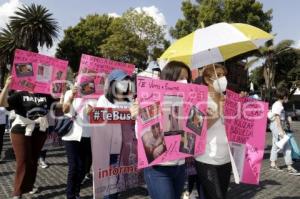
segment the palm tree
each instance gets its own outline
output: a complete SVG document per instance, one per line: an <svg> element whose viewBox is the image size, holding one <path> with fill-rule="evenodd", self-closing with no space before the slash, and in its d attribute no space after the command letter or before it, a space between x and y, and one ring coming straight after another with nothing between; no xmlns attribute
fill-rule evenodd
<svg viewBox="0 0 300 199"><path fill-rule="evenodd" d="M13 30L18 34L18 43L26 49L34 52L38 52L38 46L42 46L47 45L45 46L49 48L53 46L54 39L58 38L58 33L59 29L58 24L52 16L52 13L49 13L49 10L41 5L36 5L34 3L28 6L24 5L15 12L15 15L10 17L10 25Z"/></svg>
<svg viewBox="0 0 300 199"><path fill-rule="evenodd" d="M4 81L4 76L6 72L6 67L7 65L11 65L13 60L13 54L15 49L18 48L23 48L20 46L18 46L18 42L17 39L16 34L12 28L11 28L7 23L6 28L2 28L0 32L0 83L2 88Z"/></svg>
<svg viewBox="0 0 300 199"><path fill-rule="evenodd" d="M264 61L262 65L263 69L263 76L266 90L265 91L267 100L270 101L271 97L272 88L281 86L286 84L290 89L293 85L287 85L290 84L294 81L295 74L300 70L295 70L299 67L299 63L300 55L299 50L293 48L294 41L290 40L284 40L275 45L267 45L259 49L260 55L250 61L249 62L246 67L248 68L250 67L259 60L263 59Z"/></svg>

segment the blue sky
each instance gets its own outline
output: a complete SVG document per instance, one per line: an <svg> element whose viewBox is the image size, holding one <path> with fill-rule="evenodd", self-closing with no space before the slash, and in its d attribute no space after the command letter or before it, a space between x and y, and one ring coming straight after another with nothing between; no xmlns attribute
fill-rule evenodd
<svg viewBox="0 0 300 199"><path fill-rule="evenodd" d="M114 13L120 15L130 7L135 8L139 7L141 8L145 7L149 13L150 13L161 23L163 23L169 27L174 26L177 20L182 17L181 6L181 0L105 0L32 0L0 0L0 27L7 21L7 16L13 13L14 9L21 4L21 2L28 4L32 3L32 2L44 5L52 12L62 28L62 30L70 26L76 25L81 17L84 17L88 14L99 13L101 14L106 13ZM273 10L273 18L272 22L273 26L273 33L277 34L275 41L277 42L283 39L292 39L296 41L299 48L300 46L300 29L299 25L300 13L300 0L279 0L275 1L273 0L258 0L264 4L264 9L266 10L272 8ZM53 50L47 53L53 53Z"/></svg>

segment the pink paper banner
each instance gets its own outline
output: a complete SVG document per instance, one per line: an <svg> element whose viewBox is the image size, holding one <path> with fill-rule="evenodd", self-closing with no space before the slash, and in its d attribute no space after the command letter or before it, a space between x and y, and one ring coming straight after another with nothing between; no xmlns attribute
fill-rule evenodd
<svg viewBox="0 0 300 199"><path fill-rule="evenodd" d="M67 74L68 61L62 60L32 52L16 49L15 54L14 61L12 69L12 76L13 80L11 85L11 89L28 91L36 93L41 93L58 95L60 96L63 91Z"/></svg>
<svg viewBox="0 0 300 199"><path fill-rule="evenodd" d="M137 141L135 137L134 125L129 118L128 124L124 124L124 121L120 121L118 125L118 120L114 120L114 123L107 123L104 125L93 124L93 129L91 143L92 143L93 173L93 198L98 199L108 195L124 191L136 187L144 185L143 174L142 170L137 170Z"/></svg>
<svg viewBox="0 0 300 199"><path fill-rule="evenodd" d="M169 81L156 80L148 78L138 77L137 82L137 88L138 98L141 108L140 114L137 119L138 125L138 168L142 168L173 160L177 160L196 155L202 154L205 150L207 125L205 116L207 107L207 87L199 85L185 84Z"/></svg>
<svg viewBox="0 0 300 199"><path fill-rule="evenodd" d="M226 95L225 108L224 112L225 116L225 125L233 162L232 162L234 170L235 179L238 184L240 182L248 184L258 184L259 182L264 151L266 130L267 121L268 103L245 97L241 98L237 93L227 90Z"/></svg>
<svg viewBox="0 0 300 199"><path fill-rule="evenodd" d="M133 64L124 63L111 60L93 56L82 54L80 65L79 73L77 82L80 87L80 91L78 97L93 98L97 98L103 94L105 81L110 72L115 69L120 69L124 71L130 75L134 72L135 68Z"/></svg>

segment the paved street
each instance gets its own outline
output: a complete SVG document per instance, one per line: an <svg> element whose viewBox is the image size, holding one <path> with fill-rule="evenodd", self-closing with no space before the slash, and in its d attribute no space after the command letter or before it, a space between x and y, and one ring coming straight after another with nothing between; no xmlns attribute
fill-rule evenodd
<svg viewBox="0 0 300 199"><path fill-rule="evenodd" d="M268 158L269 158L271 145L270 133L267 134L267 142L262 171L261 176L261 182L259 186L241 185L237 185L231 182L228 199L248 199L252 198L259 199L300 199L300 176L296 176L290 175L284 172L280 172L270 171L268 167L269 163ZM64 148L55 148L49 151L47 155L47 161L51 166L47 169L39 169L36 185L40 187L40 192L33 196L26 194L23 198L37 198L41 199L54 198L60 199L65 197L67 166L66 158ZM5 137L3 154L4 158L0 162L0 199L4 199L9 198L12 193L15 163L11 146L8 134L6 134ZM138 199L144 199L148 198L146 189L142 188L139 189L131 190L121 195L121 198ZM81 194L81 198L86 199L92 198L92 183L86 183L83 188ZM300 143L300 122L293 122L293 129L296 131L297 139ZM300 171L300 162L296 162L295 167ZM281 154L279 163L283 166L284 165L282 156ZM193 195L196 195L195 190Z"/></svg>

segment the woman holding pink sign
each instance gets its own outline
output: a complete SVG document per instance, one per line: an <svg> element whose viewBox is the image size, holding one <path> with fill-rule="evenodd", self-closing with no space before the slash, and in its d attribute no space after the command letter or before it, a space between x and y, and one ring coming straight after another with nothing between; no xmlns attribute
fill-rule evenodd
<svg viewBox="0 0 300 199"><path fill-rule="evenodd" d="M185 162L184 158L179 160L171 161L148 167L144 169L144 177L151 199L180 199L184 188L185 178ZM164 67L160 75L160 80L165 80L174 81L187 84L191 82L191 71L189 67L184 63L175 61L171 61ZM139 113L139 106L137 101L131 108L131 114L136 117Z"/></svg>
<svg viewBox="0 0 300 199"><path fill-rule="evenodd" d="M232 170L231 165L230 155L224 122L224 107L225 97L223 93L226 91L227 85L227 78L226 80L227 69L222 65L216 64L206 66L203 70L203 76L204 84L208 86L209 95L208 96L208 116L207 120L208 124L206 145L206 149L205 153L199 156L195 157L197 174L203 188L205 199L225 199L230 182L231 170Z"/></svg>
<svg viewBox="0 0 300 199"><path fill-rule="evenodd" d="M22 197L22 194L30 192L29 193L33 194L37 192L37 188L34 187L37 171L38 159L39 155L47 136L48 123L47 116L48 113L54 100L50 95L36 93L32 93L27 91L18 91L8 97L8 93L9 87L12 81L11 77L8 77L5 85L0 95L0 106L6 107L7 110L14 110L16 114L16 117L12 125L10 135L13 148L16 158L16 170L14 186L13 198L17 199Z"/></svg>

